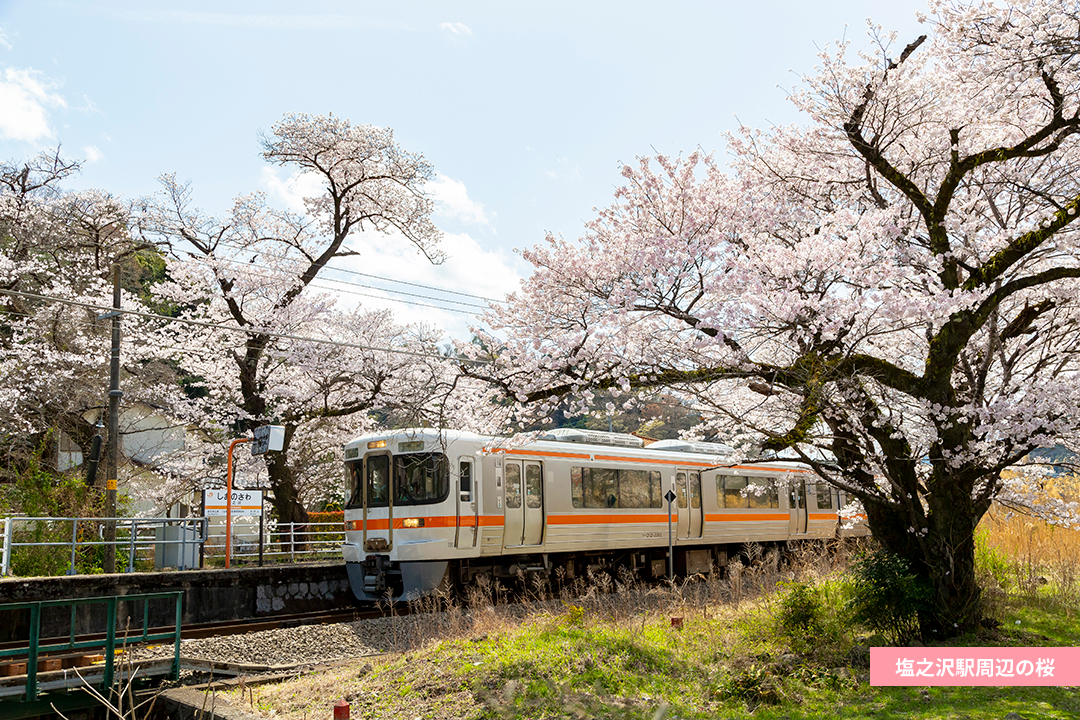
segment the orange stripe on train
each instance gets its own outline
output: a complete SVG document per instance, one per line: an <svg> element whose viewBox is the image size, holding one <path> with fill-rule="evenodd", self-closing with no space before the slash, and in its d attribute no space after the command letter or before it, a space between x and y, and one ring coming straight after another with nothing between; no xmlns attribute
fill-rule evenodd
<svg viewBox="0 0 1080 720"><path fill-rule="evenodd" d="M547 519L549 525L586 524L605 524L646 523L667 522L668 515L664 514L613 514L608 515L588 514L558 515L549 515Z"/></svg>
<svg viewBox="0 0 1080 720"><path fill-rule="evenodd" d="M757 521L790 521L790 513L745 513L713 514L706 514L705 517L706 522Z"/></svg>
<svg viewBox="0 0 1080 720"><path fill-rule="evenodd" d="M501 526L505 523L503 516L480 516L478 524L473 516L461 516L461 527L471 527L477 524L481 526ZM424 527L452 528L457 526L457 516L427 516L422 518L424 522ZM381 519L368 519L367 526L368 531L379 530L387 530L389 526L388 518ZM363 531L365 522L361 520L346 521L346 531ZM418 528L405 528L404 523L405 518L394 518L394 529L420 529Z"/></svg>
<svg viewBox="0 0 1080 720"><path fill-rule="evenodd" d="M547 524L551 525L667 523L668 519L667 514L634 514L612 513L608 514L553 514L547 516ZM738 522L787 521L791 518L789 513L740 513L704 514L705 522ZM472 527L476 525L483 527L498 526L504 525L504 516L482 515L475 519L472 515L460 517L460 527ZM457 516L428 516L423 518L424 527L450 528L458 526ZM368 519L368 530L386 530L389 524L387 519ZM817 521L836 521L837 515L833 513L809 513L809 519ZM363 531L363 521L346 521L346 530ZM404 527L404 518L394 518L394 529L414 529ZM677 523L677 515L673 512L672 521Z"/></svg>

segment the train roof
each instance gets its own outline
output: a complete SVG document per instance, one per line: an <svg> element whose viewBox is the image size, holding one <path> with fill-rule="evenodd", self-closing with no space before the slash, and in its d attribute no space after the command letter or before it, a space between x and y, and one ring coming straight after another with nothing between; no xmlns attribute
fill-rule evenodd
<svg viewBox="0 0 1080 720"><path fill-rule="evenodd" d="M515 438L486 435L465 431L430 428L410 428L370 434L358 437L345 444L346 458L358 456L361 452L349 453L354 448L361 450L367 444L396 439L401 442L423 441L448 449L459 443L475 445L474 453L501 453L570 458L594 461L649 460L666 465L675 465L703 469L731 469L734 473L751 475L755 470L760 471L808 473L813 472L805 464L791 460L749 460L737 458L735 449L719 443L697 443L673 440L655 442L648 445L634 435L587 430L563 429L542 433L525 442L510 444ZM636 446L630 438L639 441Z"/></svg>

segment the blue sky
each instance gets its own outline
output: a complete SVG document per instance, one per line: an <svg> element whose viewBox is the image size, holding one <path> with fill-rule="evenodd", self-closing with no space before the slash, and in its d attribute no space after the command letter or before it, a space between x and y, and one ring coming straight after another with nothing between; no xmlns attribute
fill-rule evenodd
<svg viewBox="0 0 1080 720"><path fill-rule="evenodd" d="M924 31L915 18L924 5L916 0L808 2L777 0L742 2L408 2L251 2L143 2L0 0L0 158L19 159L62 143L64 154L86 160L84 171L68 188L97 187L131 199L157 190L156 176L169 172L191 182L200 207L222 213L235 195L263 189L281 204L295 203L303 188L260 160L257 136L288 112L333 113L357 123L391 126L401 146L424 154L440 175L434 187L449 261L430 268L408 246L391 238L357 238L363 254L348 265L354 271L422 284L417 288L351 275L352 285L337 285L343 302L395 308L403 321L432 321L460 338L472 317L412 303L447 304L391 293L387 289L477 302L436 292L439 287L493 298L513 289L530 270L512 250L540 243L546 230L577 238L595 208L609 204L620 164L657 151L673 155L699 147L723 155L723 133L742 123L753 126L801 122L784 93L814 68L817 49L845 34L858 47L867 47L866 18L898 31L900 47Z"/></svg>

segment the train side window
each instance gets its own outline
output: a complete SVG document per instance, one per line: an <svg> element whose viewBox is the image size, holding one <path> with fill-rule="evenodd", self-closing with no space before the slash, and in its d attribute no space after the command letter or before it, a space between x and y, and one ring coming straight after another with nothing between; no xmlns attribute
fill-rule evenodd
<svg viewBox="0 0 1080 720"><path fill-rule="evenodd" d="M605 468L570 467L572 506L577 508L662 508L663 498L662 474L658 471L653 471Z"/></svg>
<svg viewBox="0 0 1080 720"><path fill-rule="evenodd" d="M378 456L369 456L366 461L367 468L366 489L366 500L368 507L386 507L389 502L389 485L390 467L389 456L382 455Z"/></svg>
<svg viewBox="0 0 1080 720"><path fill-rule="evenodd" d="M516 509L521 507L521 501L522 490L521 483L521 467L519 463L513 462L508 462L505 467L505 477L506 481L505 490L505 504L507 508Z"/></svg>
<svg viewBox="0 0 1080 720"><path fill-rule="evenodd" d="M696 509L701 507L701 481L699 472L689 472L690 481L690 507Z"/></svg>
<svg viewBox="0 0 1080 720"><path fill-rule="evenodd" d="M532 508L538 508L542 507L542 484L541 466L537 464L525 463L525 494L527 507Z"/></svg>
<svg viewBox="0 0 1080 720"><path fill-rule="evenodd" d="M346 463L350 486L350 496L346 508L362 507L363 484L362 479L362 463L358 461Z"/></svg>
<svg viewBox="0 0 1080 720"><path fill-rule="evenodd" d="M677 502L677 506L682 509L687 508L686 483L686 475L683 471L676 474Z"/></svg>
<svg viewBox="0 0 1080 720"><path fill-rule="evenodd" d="M590 468L591 482L591 493L586 495L588 507L611 508L618 507L618 470L606 468Z"/></svg>
<svg viewBox="0 0 1080 720"><path fill-rule="evenodd" d="M639 508L650 507L651 500L650 493L650 473L645 470L619 470L619 507Z"/></svg>
<svg viewBox="0 0 1080 720"><path fill-rule="evenodd" d="M472 502L472 461L460 460L459 466L460 500L463 502Z"/></svg>
<svg viewBox="0 0 1080 720"><path fill-rule="evenodd" d="M779 508L779 502L778 493L775 485L770 479L762 477L756 478L749 478L750 489L746 492L747 507L754 508L764 509L773 508Z"/></svg>
<svg viewBox="0 0 1080 720"><path fill-rule="evenodd" d="M817 483L815 486L815 493L817 497L817 509L833 509L833 492L831 486L826 483Z"/></svg>
<svg viewBox="0 0 1080 720"><path fill-rule="evenodd" d="M729 476L723 476L723 496L725 508L745 508L749 507L748 499L744 491L747 485L747 479L743 477Z"/></svg>

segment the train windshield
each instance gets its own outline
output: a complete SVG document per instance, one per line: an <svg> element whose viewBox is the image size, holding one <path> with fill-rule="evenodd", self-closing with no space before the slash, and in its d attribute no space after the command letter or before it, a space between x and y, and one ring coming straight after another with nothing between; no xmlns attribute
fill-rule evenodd
<svg viewBox="0 0 1080 720"><path fill-rule="evenodd" d="M440 502L446 499L449 493L449 470L446 456L440 453L416 453L391 457L387 455L373 455L367 457L363 468L359 462L349 464L352 489L348 507L361 507L363 503L363 490L366 485L367 504L369 508L388 507L391 484L394 493L393 506L423 505ZM394 474L391 483L391 463Z"/></svg>

